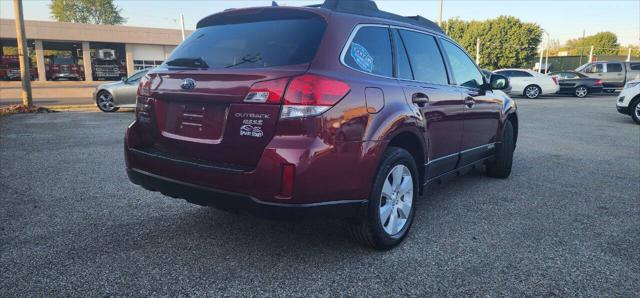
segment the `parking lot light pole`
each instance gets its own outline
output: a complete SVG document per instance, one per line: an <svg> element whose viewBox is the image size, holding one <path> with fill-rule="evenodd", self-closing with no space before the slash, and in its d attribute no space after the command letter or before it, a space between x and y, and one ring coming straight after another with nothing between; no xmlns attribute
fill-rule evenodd
<svg viewBox="0 0 640 298"><path fill-rule="evenodd" d="M439 0L439 10L438 25L441 26L442 26L442 18L443 4L443 0Z"/></svg>
<svg viewBox="0 0 640 298"><path fill-rule="evenodd" d="M587 62L592 63L593 61L593 56L594 46L591 46L590 51L589 57L589 61Z"/></svg>
<svg viewBox="0 0 640 298"><path fill-rule="evenodd" d="M184 42L185 38L185 32L184 19L184 15L182 14L180 14L180 21L181 29L182 39Z"/></svg>
<svg viewBox="0 0 640 298"><path fill-rule="evenodd" d="M542 73L542 65L543 61L544 51L545 50L543 44L540 50L540 55L538 68L538 72L541 73Z"/></svg>
<svg viewBox="0 0 640 298"><path fill-rule="evenodd" d="M16 28L17 42L22 88L21 96L22 98L22 104L29 108L33 108L32 93L30 79L31 77L29 69L29 58L27 48L27 44L24 23L22 0L13 0Z"/></svg>

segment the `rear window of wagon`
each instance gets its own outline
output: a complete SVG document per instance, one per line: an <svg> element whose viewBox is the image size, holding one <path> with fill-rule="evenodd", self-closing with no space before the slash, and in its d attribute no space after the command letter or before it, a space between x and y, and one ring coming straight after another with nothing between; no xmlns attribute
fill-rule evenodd
<svg viewBox="0 0 640 298"><path fill-rule="evenodd" d="M260 68L293 65L310 63L316 53L326 29L326 23L323 18L315 14L307 12L282 9L266 9L244 13L215 15L204 19L199 23L199 28L188 37L171 55L164 64L165 67L188 67L217 69L228 68Z"/></svg>

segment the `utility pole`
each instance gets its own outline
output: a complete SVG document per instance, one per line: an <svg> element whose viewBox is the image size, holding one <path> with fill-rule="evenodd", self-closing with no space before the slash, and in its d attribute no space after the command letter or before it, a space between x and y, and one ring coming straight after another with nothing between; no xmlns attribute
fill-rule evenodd
<svg viewBox="0 0 640 298"><path fill-rule="evenodd" d="M184 42L185 38L185 33L184 18L183 14L180 14L180 21L181 29L182 39Z"/></svg>
<svg viewBox="0 0 640 298"><path fill-rule="evenodd" d="M441 26L442 26L442 20L443 4L443 0L439 0L439 10L438 25Z"/></svg>
<svg viewBox="0 0 640 298"><path fill-rule="evenodd" d="M549 66L548 61L550 45L550 41L551 41L549 33L546 30L545 32L547 39L546 44L547 44L546 48L545 65L545 73L548 73L550 69Z"/></svg>
<svg viewBox="0 0 640 298"><path fill-rule="evenodd" d="M478 36L476 44L476 54L475 61L478 66L480 65L480 39Z"/></svg>
<svg viewBox="0 0 640 298"><path fill-rule="evenodd" d="M590 51L589 57L589 61L587 62L592 63L593 61L593 56L594 46L591 46Z"/></svg>
<svg viewBox="0 0 640 298"><path fill-rule="evenodd" d="M541 73L542 73L542 65L544 53L544 46L542 46L540 50L540 55L538 67L538 72Z"/></svg>
<svg viewBox="0 0 640 298"><path fill-rule="evenodd" d="M631 54L632 50L630 46L628 49L627 61L626 59L627 62L631 61Z"/></svg>
<svg viewBox="0 0 640 298"><path fill-rule="evenodd" d="M26 34L25 33L23 11L22 0L13 0L16 29L18 51L20 70L22 85L22 90L21 94L22 100L22 104L30 108L34 107L33 106L31 85L30 79L31 77L29 69L29 58L27 48Z"/></svg>

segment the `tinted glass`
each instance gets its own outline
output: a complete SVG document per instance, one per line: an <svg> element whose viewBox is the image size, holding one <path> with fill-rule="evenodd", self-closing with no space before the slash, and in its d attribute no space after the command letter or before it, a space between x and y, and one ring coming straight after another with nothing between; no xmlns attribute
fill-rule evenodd
<svg viewBox="0 0 640 298"><path fill-rule="evenodd" d="M414 79L413 75L407 54L407 52L403 42L398 32L395 28L393 31L393 38L395 46L396 57L397 61L396 63L398 70L397 77L401 79L413 80Z"/></svg>
<svg viewBox="0 0 640 298"><path fill-rule="evenodd" d="M516 77L531 77L534 76L529 73L524 71L512 71L513 75L511 76Z"/></svg>
<svg viewBox="0 0 640 298"><path fill-rule="evenodd" d="M314 57L325 30L326 23L318 17L307 16L298 18L290 15L277 16L272 19L265 19L258 14L254 20L244 20L240 23L218 24L197 29L178 47L174 51L163 65L170 67L190 67L219 69L220 68L260 68L310 63ZM153 65L152 61L148 63L144 63Z"/></svg>
<svg viewBox="0 0 640 298"><path fill-rule="evenodd" d="M346 64L355 69L383 76L393 77L393 73L392 52L388 29L384 27L364 27L359 30L351 43L347 52L344 58Z"/></svg>
<svg viewBox="0 0 640 298"><path fill-rule="evenodd" d="M608 63L607 66L607 72L622 72L622 65L618 63Z"/></svg>
<svg viewBox="0 0 640 298"><path fill-rule="evenodd" d="M584 72L589 73L599 73L603 72L603 64L599 63L597 64L593 64L589 65L585 68Z"/></svg>
<svg viewBox="0 0 640 298"><path fill-rule="evenodd" d="M640 63L630 63L630 66L629 66L631 70L640 70Z"/></svg>
<svg viewBox="0 0 640 298"><path fill-rule="evenodd" d="M505 76L510 77L512 77L512 75L511 71L508 71L504 70L502 71L496 71L495 73Z"/></svg>
<svg viewBox="0 0 640 298"><path fill-rule="evenodd" d="M137 81L148 72L146 71L142 71L135 73L130 77L126 80L129 82L133 82Z"/></svg>
<svg viewBox="0 0 640 298"><path fill-rule="evenodd" d="M409 58L414 74L415 80L423 82L438 84L448 84L447 73L438 47L435 38L429 35L424 34L412 31L400 30L401 36L406 46Z"/></svg>
<svg viewBox="0 0 640 298"><path fill-rule="evenodd" d="M445 40L442 40L442 44L447 57L451 66L451 70L454 78L456 81L457 85L472 88L478 88L484 83L482 74L481 74L476 66L472 61L467 54L455 45Z"/></svg>

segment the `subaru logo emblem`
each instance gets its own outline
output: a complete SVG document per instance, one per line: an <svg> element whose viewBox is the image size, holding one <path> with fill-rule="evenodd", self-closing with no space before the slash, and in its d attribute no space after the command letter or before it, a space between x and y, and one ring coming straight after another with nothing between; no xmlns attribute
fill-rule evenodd
<svg viewBox="0 0 640 298"><path fill-rule="evenodd" d="M190 78L189 78L182 80L181 87L183 89L194 89L196 86L196 81Z"/></svg>

